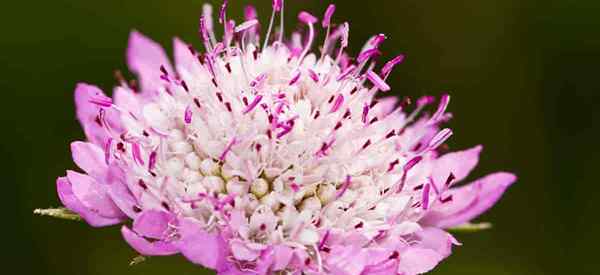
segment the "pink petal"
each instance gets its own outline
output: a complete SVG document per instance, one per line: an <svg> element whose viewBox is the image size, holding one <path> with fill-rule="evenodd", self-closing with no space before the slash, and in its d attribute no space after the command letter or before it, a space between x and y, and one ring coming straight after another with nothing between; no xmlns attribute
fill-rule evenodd
<svg viewBox="0 0 600 275"><path fill-rule="evenodd" d="M230 245L232 253L235 259L243 261L254 261L260 256L261 252L260 250L256 250L249 247L242 241L240 240L232 240L231 242L230 240Z"/></svg>
<svg viewBox="0 0 600 275"><path fill-rule="evenodd" d="M133 230L141 236L156 239L160 239L164 238L169 227L169 224L174 218L172 214L164 211L154 210L146 210L141 212L133 222Z"/></svg>
<svg viewBox="0 0 600 275"><path fill-rule="evenodd" d="M57 192L62 203L65 207L74 212L80 215L86 222L92 226L96 227L100 227L112 225L117 224L121 222L121 218L109 218L98 215L97 213L92 211L82 204L73 192L71 184L66 177L59 177L56 182L57 188Z"/></svg>
<svg viewBox="0 0 600 275"><path fill-rule="evenodd" d="M104 217L111 218L120 218L124 217L124 213L115 205L106 192L105 187L97 183L95 179L85 174L78 173L73 171L67 171L67 179L71 184L72 192L83 205L88 209Z"/></svg>
<svg viewBox="0 0 600 275"><path fill-rule="evenodd" d="M467 177L471 170L475 167L478 162L480 153L482 149L481 144L472 148L463 151L448 153L435 160L433 167L433 179L437 186L440 187L444 184L451 173L455 176L455 182L460 181Z"/></svg>
<svg viewBox="0 0 600 275"><path fill-rule="evenodd" d="M222 270L226 268L226 258L228 254L228 247L223 237L215 233L209 233L203 230L198 223L191 219L180 219L179 229L180 239L177 243L176 246L185 257L192 262L211 269Z"/></svg>
<svg viewBox="0 0 600 275"><path fill-rule="evenodd" d="M383 275L396 274L398 269L398 260L394 260L390 259L392 260L387 260L382 262L382 263L375 265L370 265L365 268L361 274L362 275Z"/></svg>
<svg viewBox="0 0 600 275"><path fill-rule="evenodd" d="M185 42L178 38L174 38L173 42L173 46L175 65L177 72L182 75L187 75L197 73L201 70L197 57L191 52L189 47Z"/></svg>
<svg viewBox="0 0 600 275"><path fill-rule="evenodd" d="M400 259L398 267L398 273L406 275L413 275L425 273L432 270L444 257L440 254L435 251L436 250L429 249L410 247L400 255Z"/></svg>
<svg viewBox="0 0 600 275"><path fill-rule="evenodd" d="M432 210L421 222L424 224L445 228L459 225L468 222L487 210L497 202L507 188L516 180L516 176L510 173L502 172L497 172L480 179L468 185L450 189L449 194L452 194L453 200L443 204L437 204L441 207ZM463 202L469 202L467 205Z"/></svg>
<svg viewBox="0 0 600 275"><path fill-rule="evenodd" d="M142 114L142 105L141 98L135 93L130 89L119 86L114 89L113 94L114 100L116 105L125 110L131 113L138 118L142 117L141 112ZM122 115L127 115L126 113Z"/></svg>
<svg viewBox="0 0 600 275"><path fill-rule="evenodd" d="M101 108L97 105L90 102L90 100L98 95L105 96L101 90L95 86L82 83L77 85L74 95L75 99L77 117L83 128L87 139L100 146L103 146L108 136L106 130L102 128L102 125L98 115Z"/></svg>
<svg viewBox="0 0 600 275"><path fill-rule="evenodd" d="M127 52L127 62L130 70L138 75L141 86L141 90L145 97L152 96L151 92L162 85L160 77L162 73L159 67L164 66L168 73L173 73L168 57L162 47L157 43L136 31L132 31L130 34Z"/></svg>
<svg viewBox="0 0 600 275"><path fill-rule="evenodd" d="M105 162L104 152L102 148L92 143L76 141L76 142L71 143L71 150L73 159L76 164L88 174L96 178L100 179L104 177L106 173L108 168Z"/></svg>
<svg viewBox="0 0 600 275"><path fill-rule="evenodd" d="M150 256L164 256L176 254L179 252L172 243L164 241L157 241L151 242L145 239L128 228L129 227L124 226L121 228L121 232L126 242L139 253L143 255Z"/></svg>
<svg viewBox="0 0 600 275"><path fill-rule="evenodd" d="M460 243L450 234L445 231L438 228L432 227L428 227L415 234L419 237L419 244L416 246L423 248L431 249L435 251L445 258L451 254L453 245L459 245Z"/></svg>
<svg viewBox="0 0 600 275"><path fill-rule="evenodd" d="M274 271L279 271L284 269L287 267L291 260L293 255L293 249L287 246L283 245L277 245L273 247L274 255L274 259L272 269Z"/></svg>
<svg viewBox="0 0 600 275"><path fill-rule="evenodd" d="M331 247L331 252L329 256L326 260L328 269L330 270L332 274L341 275L358 275L362 272L366 265L367 261L366 255L361 247L357 246L350 245L346 246L338 245Z"/></svg>
<svg viewBox="0 0 600 275"><path fill-rule="evenodd" d="M106 185L108 194L116 205L130 218L134 219L138 214L138 213L133 209L137 207L137 202L133 195L127 186L125 176L123 172L120 167L116 166L111 166L108 171L107 178L107 185Z"/></svg>

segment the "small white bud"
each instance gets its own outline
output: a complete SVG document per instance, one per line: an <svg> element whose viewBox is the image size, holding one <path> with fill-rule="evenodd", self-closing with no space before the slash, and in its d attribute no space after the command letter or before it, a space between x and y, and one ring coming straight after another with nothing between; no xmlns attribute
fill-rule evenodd
<svg viewBox="0 0 600 275"><path fill-rule="evenodd" d="M259 198L264 196L269 190L269 186L267 181L261 178L258 178L252 183L251 187L251 191L255 196L259 197Z"/></svg>
<svg viewBox="0 0 600 275"><path fill-rule="evenodd" d="M326 204L330 202L335 198L336 194L336 189L333 185L329 184L324 184L319 186L317 193L317 195L322 204Z"/></svg>
<svg viewBox="0 0 600 275"><path fill-rule="evenodd" d="M305 210L312 211L317 211L321 209L321 203L319 199L313 196L314 197L309 197L303 200L301 205L300 208L303 212Z"/></svg>

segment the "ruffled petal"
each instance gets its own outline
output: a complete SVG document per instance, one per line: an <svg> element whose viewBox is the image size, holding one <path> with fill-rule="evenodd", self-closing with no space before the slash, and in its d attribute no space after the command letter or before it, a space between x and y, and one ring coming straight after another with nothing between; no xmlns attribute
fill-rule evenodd
<svg viewBox="0 0 600 275"><path fill-rule="evenodd" d="M156 239L161 239L165 237L165 232L169 229L169 224L174 218L172 214L164 211L154 210L143 210L134 221L133 226L133 230L141 236Z"/></svg>
<svg viewBox="0 0 600 275"><path fill-rule="evenodd" d="M79 201L89 210L107 218L123 218L125 215L113 202L106 192L105 188L97 183L95 179L87 175L71 171L67 171L67 178L71 185L72 191Z"/></svg>
<svg viewBox="0 0 600 275"><path fill-rule="evenodd" d="M83 83L79 83L76 88L74 98L75 96L76 111L77 117L83 128L87 139L99 146L103 146L108 137L106 130L102 128L102 122L100 119L99 113L101 108L97 105L89 101L96 97L106 97L102 91L97 87ZM113 119L114 114L107 109L107 121L109 118L112 124L118 124L118 120ZM112 125L115 126L119 125Z"/></svg>
<svg viewBox="0 0 600 275"><path fill-rule="evenodd" d="M398 261L393 259L390 259L376 265L370 265L365 268L361 274L362 275L386 275L397 274L398 266Z"/></svg>
<svg viewBox="0 0 600 275"><path fill-rule="evenodd" d="M101 216L95 212L92 211L82 204L82 202L77 198L73 192L71 184L66 177L59 177L56 182L57 188L57 192L62 203L65 207L74 212L80 215L86 222L92 226L96 227L100 227L112 225L120 223L123 220L119 218L109 218Z"/></svg>
<svg viewBox="0 0 600 275"><path fill-rule="evenodd" d="M160 79L161 73L160 67L163 66L169 73L173 73L169 60L163 48L157 43L136 31L132 31L130 34L127 52L127 62L130 70L139 76L142 94L146 97L150 97L154 95L156 89L161 86L163 80Z"/></svg>
<svg viewBox="0 0 600 275"><path fill-rule="evenodd" d="M331 249L331 254L327 257L326 262L328 268L331 272L331 274L340 275L358 275L362 272L366 265L368 260L364 251L361 247L352 245L344 246L335 245Z"/></svg>
<svg viewBox="0 0 600 275"><path fill-rule="evenodd" d="M71 144L71 150L73 159L76 164L89 175L97 179L102 179L105 175L107 171L107 166L105 162L105 158L103 149L97 145L92 143L77 141L72 143Z"/></svg>
<svg viewBox="0 0 600 275"><path fill-rule="evenodd" d="M443 204L438 204L425 216L421 222L428 225L444 228L455 226L468 222L487 210L497 202L507 188L516 180L516 176L510 173L502 172L498 172L477 180L470 184L456 188L451 189L447 192L453 196L453 200Z"/></svg>
<svg viewBox="0 0 600 275"><path fill-rule="evenodd" d="M398 267L398 273L406 275L411 275L422 274L431 271L444 257L440 254L435 251L436 250L415 247L411 247L401 253Z"/></svg>
<svg viewBox="0 0 600 275"><path fill-rule="evenodd" d="M170 242L159 240L152 242L147 240L133 231L124 225L121 229L121 232L126 242L139 253L146 256L164 256L171 255L179 253L178 252L177 248Z"/></svg>
<svg viewBox="0 0 600 275"><path fill-rule="evenodd" d="M446 182L451 172L455 177L455 182L460 181L467 177L470 172L477 164L479 160L479 155L483 147L479 145L463 151L448 153L435 160L432 169L432 175L435 183L440 187Z"/></svg>
<svg viewBox="0 0 600 275"><path fill-rule="evenodd" d="M232 254L235 259L242 261L253 261L257 259L261 254L261 250L252 249L252 248L247 246L243 241L239 240L231 240L230 243Z"/></svg>
<svg viewBox="0 0 600 275"><path fill-rule="evenodd" d="M451 254L453 245L461 245L452 235L445 231L438 228L432 227L427 227L421 231L416 234L420 240L417 246L422 248L431 249L439 253L442 257L446 258Z"/></svg>
<svg viewBox="0 0 600 275"><path fill-rule="evenodd" d="M107 183L106 187L108 194L116 205L120 208L120 210L126 214L129 218L134 219L138 214L135 209L140 209L137 206L137 201L128 187L126 183L126 178L121 168L115 165L109 166L107 175L106 179Z"/></svg>
<svg viewBox="0 0 600 275"><path fill-rule="evenodd" d="M227 269L227 263L226 258L228 254L228 247L226 242L219 234L209 233L203 230L200 225L200 224L189 218L179 220L179 228L180 240L175 244L180 251L187 259L196 264L219 271Z"/></svg>

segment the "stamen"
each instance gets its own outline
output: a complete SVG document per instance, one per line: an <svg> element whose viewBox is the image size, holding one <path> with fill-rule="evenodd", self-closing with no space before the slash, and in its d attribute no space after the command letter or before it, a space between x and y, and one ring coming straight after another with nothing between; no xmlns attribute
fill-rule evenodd
<svg viewBox="0 0 600 275"><path fill-rule="evenodd" d="M237 33L241 32L254 27L254 26L258 25L258 20L254 19L252 20L246 21L239 25L235 27L234 32Z"/></svg>
<svg viewBox="0 0 600 275"><path fill-rule="evenodd" d="M428 148L430 150L434 150L447 140L453 133L451 129L445 128L440 131L433 137L429 143Z"/></svg>
<svg viewBox="0 0 600 275"><path fill-rule="evenodd" d="M346 179L340 189L336 195L336 199L338 199L343 196L346 191L350 185L351 183L351 176L347 174Z"/></svg>
<svg viewBox="0 0 600 275"><path fill-rule="evenodd" d="M386 92L390 90L391 88L388 84L375 73L372 71L368 71L367 74L367 78L379 89L384 92Z"/></svg>
<svg viewBox="0 0 600 275"><path fill-rule="evenodd" d="M108 165L110 163L110 159L112 152L112 148L113 138L108 138L107 142L106 142L104 150L105 152L105 163Z"/></svg>
<svg viewBox="0 0 600 275"><path fill-rule="evenodd" d="M319 77L317 73L313 70L312 69L308 69L309 75L314 82L318 83L319 81Z"/></svg>
<svg viewBox="0 0 600 275"><path fill-rule="evenodd" d="M111 107L113 103L112 99L106 96L100 94L96 94L96 95L89 99L89 102L96 105L103 107L109 108Z"/></svg>
<svg viewBox="0 0 600 275"><path fill-rule="evenodd" d="M134 161L139 165L142 166L144 165L144 162L141 156L141 148L139 143L135 142L136 143L132 143L132 153Z"/></svg>
<svg viewBox="0 0 600 275"><path fill-rule="evenodd" d="M366 102L363 107L362 116L362 122L366 124L367 123L369 108L369 106Z"/></svg>
<svg viewBox="0 0 600 275"><path fill-rule="evenodd" d="M254 99L247 107L243 112L243 114L245 114L253 110L259 103L262 100L263 96L261 95L259 95L254 98Z"/></svg>
<svg viewBox="0 0 600 275"><path fill-rule="evenodd" d="M220 10L219 13L219 23L222 24L225 22L226 22L226 11L228 3L228 0L224 0Z"/></svg>
<svg viewBox="0 0 600 275"><path fill-rule="evenodd" d="M186 124L190 124L192 120L192 113L191 106L187 106L185 110L184 117L184 121Z"/></svg>
<svg viewBox="0 0 600 275"><path fill-rule="evenodd" d="M325 12L325 14L322 23L323 28L327 28L330 27L331 19L332 16L335 11L336 6L334 4L330 4L327 8Z"/></svg>
<svg viewBox="0 0 600 275"><path fill-rule="evenodd" d="M403 54L400 54L389 61L384 65L381 71L381 73L384 77L385 80L388 77L392 70L395 65L402 63L405 57Z"/></svg>
<svg viewBox="0 0 600 275"><path fill-rule="evenodd" d="M298 16L298 19L302 22L308 25L309 29L309 34L307 43L303 51L299 57L298 60L298 64L302 64L301 63L304 57L308 52L310 49L314 39L314 29L313 24L317 22L318 21L316 17L305 11L301 11Z"/></svg>
<svg viewBox="0 0 600 275"><path fill-rule="evenodd" d="M154 170L156 163L157 157L157 153L156 151L152 151L149 156L149 169L150 171Z"/></svg>
<svg viewBox="0 0 600 275"><path fill-rule="evenodd" d="M297 73L293 76L288 85L291 86L295 84L299 79L301 75L301 71L297 71Z"/></svg>
<svg viewBox="0 0 600 275"><path fill-rule="evenodd" d="M330 108L330 113L332 113L338 111L342 105L344 101L344 96L341 94L339 94L336 99L331 109Z"/></svg>
<svg viewBox="0 0 600 275"><path fill-rule="evenodd" d="M232 147L237 141L235 137L234 137L227 145L222 153L219 158L220 161L223 162L225 160L226 156L232 148Z"/></svg>
<svg viewBox="0 0 600 275"><path fill-rule="evenodd" d="M427 210L429 206L429 200L430 184L425 184L423 189L422 198L422 208L423 210Z"/></svg>
<svg viewBox="0 0 600 275"><path fill-rule="evenodd" d="M445 94L441 97L440 102L438 108L434 114L431 118L428 123L428 125L432 125L437 123L443 115L448 105L450 99L449 95Z"/></svg>
<svg viewBox="0 0 600 275"><path fill-rule="evenodd" d="M356 68L356 66L354 65L352 65L343 70L340 74L336 79L338 81L340 81L344 79L348 76L353 73Z"/></svg>

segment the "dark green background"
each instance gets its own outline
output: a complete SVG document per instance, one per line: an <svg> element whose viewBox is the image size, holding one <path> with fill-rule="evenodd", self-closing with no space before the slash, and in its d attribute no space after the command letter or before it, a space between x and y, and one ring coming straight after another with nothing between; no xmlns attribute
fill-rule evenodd
<svg viewBox="0 0 600 275"><path fill-rule="evenodd" d="M455 0L451 1L414 0L371 1L339 1L335 21L350 20L352 49L354 54L370 35L382 32L390 37L383 47L386 59L399 52L407 53L407 61L396 69L390 81L396 94L415 96L451 91L453 98L449 109L456 115L451 125L455 133L450 143L452 148L459 149L481 143L485 145L484 154L473 178L497 170L515 171L520 178L496 207L481 219L494 222L495 229L478 234L456 235L464 244L432 274L598 274L598 205L599 183L597 179L600 157L598 153L600 73L600 1ZM202 270L178 257L154 258L134 268L127 265L134 252L122 241L117 227L96 230L78 223L31 216L33 208L59 205L54 187L54 179L75 166L70 159L69 143L83 136L74 114L72 92L76 82L87 81L108 90L114 85L113 69L125 70L124 53L129 30L135 27L171 49L171 36L177 35L200 46L196 33L202 0L157 1L115 1L52 0L48 1L3 1L1 8L0 65L3 71L0 79L1 119L0 166L2 170L2 248L3 274L164 274L203 274ZM327 3L317 1L287 0L288 30L296 27L295 16L301 8L321 15ZM233 0L228 14L241 18L243 1ZM270 1L257 1L262 20L270 13Z"/></svg>

